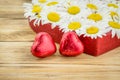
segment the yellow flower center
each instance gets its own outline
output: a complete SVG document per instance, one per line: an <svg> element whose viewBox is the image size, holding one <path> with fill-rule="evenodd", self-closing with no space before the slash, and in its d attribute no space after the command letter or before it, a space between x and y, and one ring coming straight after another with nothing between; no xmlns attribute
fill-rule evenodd
<svg viewBox="0 0 120 80"><path fill-rule="evenodd" d="M39 0L40 3L45 3L47 1L45 0Z"/></svg>
<svg viewBox="0 0 120 80"><path fill-rule="evenodd" d="M120 7L116 4L110 3L109 2L108 7L118 8Z"/></svg>
<svg viewBox="0 0 120 80"><path fill-rule="evenodd" d="M113 11L111 11L110 14L113 18L113 16L118 16L118 13Z"/></svg>
<svg viewBox="0 0 120 80"><path fill-rule="evenodd" d="M78 14L80 12L80 8L77 6L72 6L68 8L68 13L74 15Z"/></svg>
<svg viewBox="0 0 120 80"><path fill-rule="evenodd" d="M37 13L41 12L42 8L38 5L34 5L32 11L33 13Z"/></svg>
<svg viewBox="0 0 120 80"><path fill-rule="evenodd" d="M101 15L97 13L98 14L94 13L92 14L91 14L86 18L96 21L94 22L102 20L102 16Z"/></svg>
<svg viewBox="0 0 120 80"><path fill-rule="evenodd" d="M120 29L120 24L117 22L113 21L109 21L109 23L108 23L110 27L117 29Z"/></svg>
<svg viewBox="0 0 120 80"><path fill-rule="evenodd" d="M50 12L47 16L48 20L52 21L53 22L58 22L60 19L60 15L58 13L54 12Z"/></svg>
<svg viewBox="0 0 120 80"><path fill-rule="evenodd" d="M76 30L80 28L81 27L81 23L79 22L71 22L68 26L68 28L72 30Z"/></svg>
<svg viewBox="0 0 120 80"><path fill-rule="evenodd" d="M99 28L95 27L96 26L92 26L85 31L89 34L95 34L99 32Z"/></svg>
<svg viewBox="0 0 120 80"><path fill-rule="evenodd" d="M46 5L48 6L52 6L58 4L58 2L57 2L53 1L55 2L50 2Z"/></svg>
<svg viewBox="0 0 120 80"><path fill-rule="evenodd" d="M93 10L98 10L97 6L93 4L87 4L87 7Z"/></svg>

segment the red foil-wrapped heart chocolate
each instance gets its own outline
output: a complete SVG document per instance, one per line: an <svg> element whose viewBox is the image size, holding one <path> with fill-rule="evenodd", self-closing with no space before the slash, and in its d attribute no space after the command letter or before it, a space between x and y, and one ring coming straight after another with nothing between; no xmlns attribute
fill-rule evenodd
<svg viewBox="0 0 120 80"><path fill-rule="evenodd" d="M65 33L62 38L60 44L60 50L59 48L60 53L64 56L76 56L81 54L82 52L83 54L84 48L84 47L82 43L75 32L67 32L69 33Z"/></svg>
<svg viewBox="0 0 120 80"><path fill-rule="evenodd" d="M53 55L56 51L56 47L54 42L52 38L49 34L44 32L41 32L37 34L34 42L31 48L31 51L34 56L39 57L41 58L46 57Z"/></svg>

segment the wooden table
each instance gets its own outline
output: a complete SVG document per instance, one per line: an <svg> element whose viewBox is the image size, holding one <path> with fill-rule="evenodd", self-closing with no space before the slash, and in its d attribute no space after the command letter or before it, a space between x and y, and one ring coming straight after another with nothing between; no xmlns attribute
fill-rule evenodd
<svg viewBox="0 0 120 80"><path fill-rule="evenodd" d="M60 55L58 51L57 50L56 54L50 57L42 59L37 58L31 55L30 48L33 42L35 34L30 28L27 21L28 20L23 17L23 11L22 4L25 2L30 2L30 0L0 0L0 80L50 80L54 79L55 80L119 80L120 78L120 47L113 50L105 54L98 57L95 57L84 54L81 55L76 57L64 57ZM56 44L58 48L60 47L58 46L60 45Z"/></svg>

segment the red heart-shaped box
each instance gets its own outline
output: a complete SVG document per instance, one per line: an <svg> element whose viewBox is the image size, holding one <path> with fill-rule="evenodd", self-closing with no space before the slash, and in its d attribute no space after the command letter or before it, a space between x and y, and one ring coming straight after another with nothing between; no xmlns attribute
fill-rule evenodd
<svg viewBox="0 0 120 80"><path fill-rule="evenodd" d="M102 37L103 38L92 39L89 37L85 37L81 36L79 37L82 42L83 42L85 50L84 48L84 52L86 53L94 56L98 56L102 54L115 48L120 46L120 39L116 38L118 37L116 35L113 39L111 36L112 36L110 31L109 33L108 31L107 35ZM50 34L53 38L54 41L58 43L60 42L61 38L64 33L63 32L59 30L59 27L55 27L54 29L51 28L51 24L47 23L49 24L43 24L45 25L40 24L39 26L37 25L34 26L34 24L33 26L34 20L30 21L29 22L30 26L33 30L33 31L37 33L42 32L46 32Z"/></svg>

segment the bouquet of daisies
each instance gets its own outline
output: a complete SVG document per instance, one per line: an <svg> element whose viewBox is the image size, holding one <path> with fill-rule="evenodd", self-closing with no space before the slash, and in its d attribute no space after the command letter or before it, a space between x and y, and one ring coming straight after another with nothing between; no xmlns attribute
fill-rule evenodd
<svg viewBox="0 0 120 80"><path fill-rule="evenodd" d="M105 35L106 35L106 33L111 31L112 36L113 38L116 34L119 39L120 37L120 1L118 0L32 0L32 3L26 3L24 4L25 12L24 16L30 19L30 21L35 20L34 23L34 25L37 25L50 23L52 24L52 28L54 28L57 26L59 26L59 29L63 31L64 32L74 31L79 35L84 35L84 37L91 37L92 39L94 38L101 37Z"/></svg>

